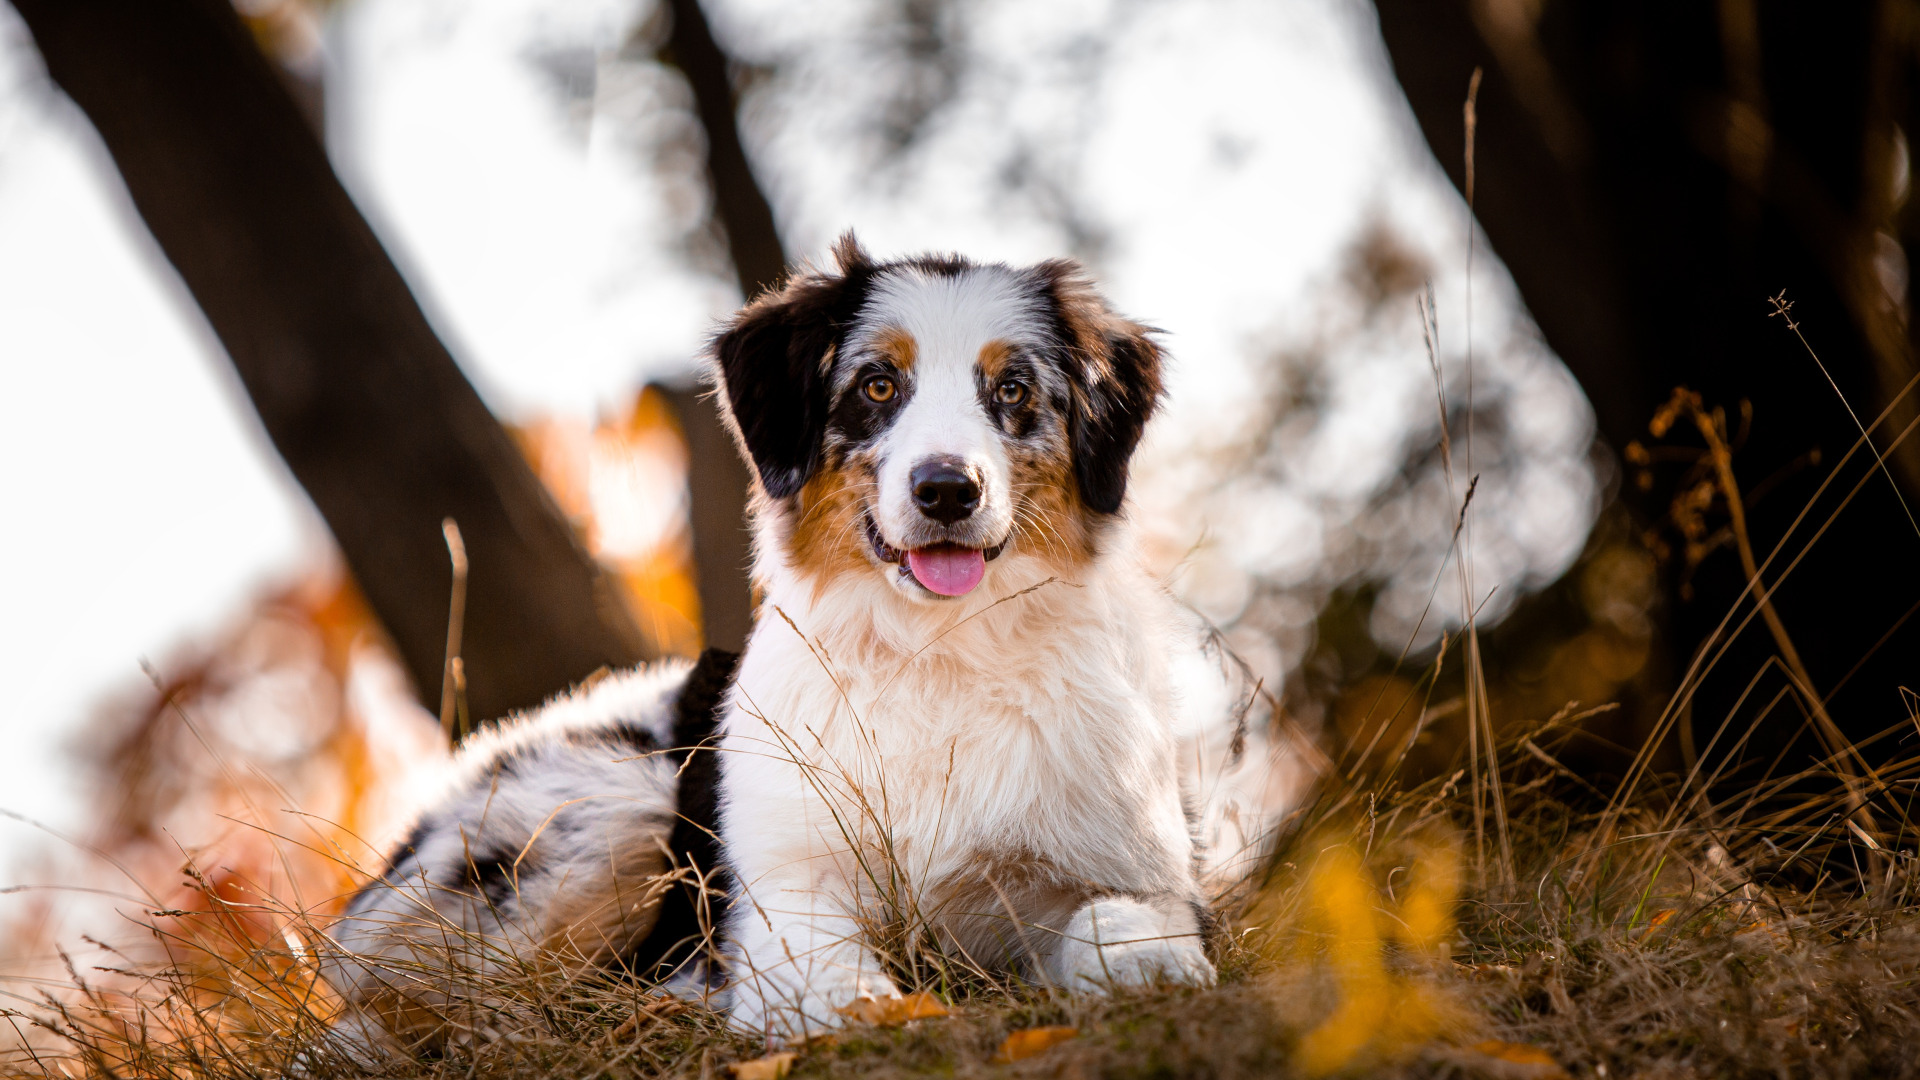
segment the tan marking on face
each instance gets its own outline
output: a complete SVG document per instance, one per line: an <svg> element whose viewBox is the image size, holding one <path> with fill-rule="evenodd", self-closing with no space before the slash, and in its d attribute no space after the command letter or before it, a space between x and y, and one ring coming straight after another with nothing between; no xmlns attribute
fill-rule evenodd
<svg viewBox="0 0 1920 1080"><path fill-rule="evenodd" d="M1059 572L1070 574L1083 568L1096 554L1092 516L1080 498L1070 464L1057 453L1044 450L1025 451L1014 449L1009 462L1015 508L1014 540L1023 550L1053 564Z"/></svg>
<svg viewBox="0 0 1920 1080"><path fill-rule="evenodd" d="M998 383L1015 353L1015 348L1012 343L1002 339L997 339L982 345L977 357L977 364L984 377L985 383L990 387Z"/></svg>
<svg viewBox="0 0 1920 1080"><path fill-rule="evenodd" d="M888 326L877 332L873 349L901 372L911 372L917 358L917 343L913 336L901 328Z"/></svg>
<svg viewBox="0 0 1920 1080"><path fill-rule="evenodd" d="M794 567L812 579L817 590L841 574L872 567L866 555L868 545L863 524L864 506L861 495L875 486L868 466L859 462L821 468L803 487L794 500L788 538L789 553Z"/></svg>

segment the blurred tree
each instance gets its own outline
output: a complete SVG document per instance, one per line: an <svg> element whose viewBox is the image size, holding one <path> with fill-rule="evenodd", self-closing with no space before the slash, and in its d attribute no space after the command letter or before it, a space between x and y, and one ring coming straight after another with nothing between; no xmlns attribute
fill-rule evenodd
<svg viewBox="0 0 1920 1080"><path fill-rule="evenodd" d="M713 190L715 215L726 234L728 248L744 299L750 299L783 278L787 261L770 204L749 162L739 134L734 86L734 63L717 44L699 0L662 0L671 21L661 59L682 71L693 93L696 113L707 141L708 177Z"/></svg>
<svg viewBox="0 0 1920 1080"><path fill-rule="evenodd" d="M1666 666L1677 680L1736 603L1750 576L1735 553L1734 507L1714 483L1699 437L1647 447L1650 421L1679 384L1724 410L1751 543L1762 561L1861 432L1847 406L1866 423L1891 408L1873 440L1889 457L1900 495L1863 449L1762 576L1773 584L1859 481L1865 484L1774 599L1817 695L1834 696L1833 716L1856 739L1904 718L1895 691L1920 643L1920 624L1908 621L1920 597L1920 536L1905 507L1920 504L1920 442L1898 442L1920 411L1904 392L1914 372L1909 316L1913 285L1902 244L1920 238L1920 219L1907 207L1909 118L1916 70L1914 5L1903 0L1811 5L1745 0L1376 0L1382 33L1396 74L1430 147L1457 186L1468 189L1465 104L1470 72L1482 67L1470 202L1492 247L1506 263L1543 334L1585 387L1605 439L1629 458L1622 494L1652 546L1664 555ZM1789 651L1755 618L1700 688L1691 709L1709 736L1768 657ZM1782 291L1835 386L1768 301ZM1774 722L1761 741L1774 746L1794 728Z"/></svg>
<svg viewBox="0 0 1920 1080"><path fill-rule="evenodd" d="M678 68L688 80L706 142L707 175L714 198L714 214L723 232L743 299L750 299L782 279L787 261L769 202L750 165L738 129L732 62L715 40L698 0L663 0L671 23L660 58ZM753 618L747 579L749 548L745 517L750 478L723 425L714 401L694 386L663 387L679 416L689 445L690 521L706 645L737 651L743 646Z"/></svg>
<svg viewBox="0 0 1920 1080"><path fill-rule="evenodd" d="M440 522L450 516L460 525L471 566L463 643L471 714L482 720L537 703L602 666L630 665L653 654L619 597L430 327L404 281L336 178L319 141L228 0L16 0L54 81L86 112L112 155L138 211L220 338L276 448L319 509L429 708L438 709L452 572Z"/></svg>

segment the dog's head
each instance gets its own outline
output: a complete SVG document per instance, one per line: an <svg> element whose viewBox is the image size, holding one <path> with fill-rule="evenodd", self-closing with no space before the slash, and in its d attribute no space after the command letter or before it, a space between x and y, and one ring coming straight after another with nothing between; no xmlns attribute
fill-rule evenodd
<svg viewBox="0 0 1920 1080"><path fill-rule="evenodd" d="M762 513L780 516L789 564L821 581L849 571L878 572L903 595L931 602L972 592L994 561L1009 553L1047 560L1065 570L1094 556L1103 526L1121 511L1131 456L1161 393L1161 354L1148 329L1113 314L1073 263L1058 260L1020 269L944 256L875 263L848 234L835 246L836 271L806 271L741 311L713 345L723 396L736 437L759 477Z"/></svg>

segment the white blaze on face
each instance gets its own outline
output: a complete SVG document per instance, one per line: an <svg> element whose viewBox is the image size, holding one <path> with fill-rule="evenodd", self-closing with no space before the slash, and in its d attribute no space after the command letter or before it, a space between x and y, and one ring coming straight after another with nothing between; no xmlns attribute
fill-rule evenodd
<svg viewBox="0 0 1920 1080"><path fill-rule="evenodd" d="M1001 431L982 403L979 364L982 348L997 341L1037 347L1044 333L1040 302L1013 272L995 268L974 268L955 278L905 269L877 281L854 343L888 329L903 331L914 340L915 359L906 380L911 396L875 445L879 487L874 507L875 521L886 541L907 550L942 538L940 527L920 511L913 497L911 476L916 465L944 457L961 463L981 487L980 503L972 515L952 525L951 537L971 547L989 547L1005 542L1013 521L1009 462Z"/></svg>

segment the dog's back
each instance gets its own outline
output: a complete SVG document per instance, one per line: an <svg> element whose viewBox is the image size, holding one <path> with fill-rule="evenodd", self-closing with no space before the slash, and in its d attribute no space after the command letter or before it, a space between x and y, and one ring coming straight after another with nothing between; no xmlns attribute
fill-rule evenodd
<svg viewBox="0 0 1920 1080"><path fill-rule="evenodd" d="M425 1046L486 1031L492 982L605 967L663 981L679 974L701 979L722 882L713 833L714 732L717 709L738 659L734 654L709 649L695 665L672 661L607 677L474 736L462 747L449 788L418 821L380 876L357 892L332 928L326 975L352 1006L349 1027L370 1038L383 1029L410 1045Z"/></svg>

